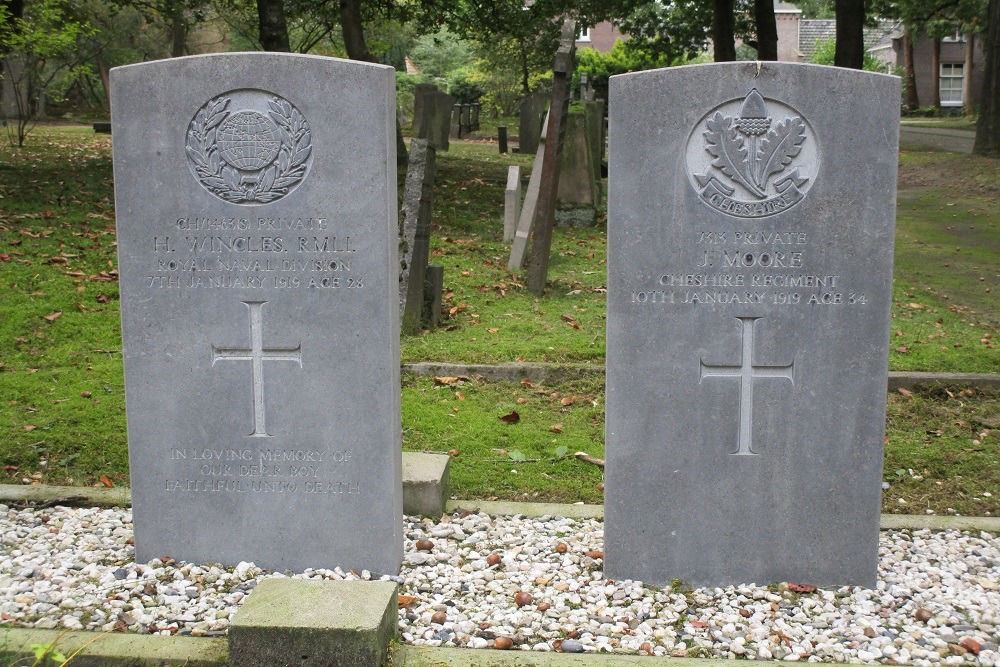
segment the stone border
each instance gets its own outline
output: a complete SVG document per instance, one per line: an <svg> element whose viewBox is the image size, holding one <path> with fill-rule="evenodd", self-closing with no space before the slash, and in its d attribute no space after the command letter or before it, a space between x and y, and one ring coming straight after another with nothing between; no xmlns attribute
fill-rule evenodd
<svg viewBox="0 0 1000 667"><path fill-rule="evenodd" d="M74 651L81 650L69 663L74 667L160 667L165 664L182 665L189 667L220 667L228 664L227 638L205 638L78 631L71 632L13 627L0 627L0 664L22 664L18 659L33 658L32 645L53 646L68 658Z"/></svg>
<svg viewBox="0 0 1000 667"><path fill-rule="evenodd" d="M405 514L437 516L443 513L448 492L450 456L442 454L403 452L403 507ZM126 507L132 505L129 488L104 488L57 486L31 486L0 484L0 503L28 503L36 505L94 506L105 507Z"/></svg>
<svg viewBox="0 0 1000 667"><path fill-rule="evenodd" d="M444 376L457 377L480 377L487 381L519 382L523 380L534 382L550 382L586 379L603 379L605 372L604 364L566 364L534 362L495 364L460 364L441 362L421 362L401 365L402 373L422 377ZM900 371L889 372L887 387L890 391L902 388L912 389L921 385L969 386L980 389L991 388L1000 388L1000 374L952 373L939 373Z"/></svg>
<svg viewBox="0 0 1000 667"><path fill-rule="evenodd" d="M0 484L0 503L26 503L50 505L113 507L128 506L130 503L128 489L98 489L87 487L45 486L24 486ZM597 504L530 503L506 501L460 500L452 499L445 503L444 510L450 513L461 511L482 512L495 516L560 516L573 519L604 519L604 506ZM883 530L919 529L948 530L978 530L1000 533L1000 517L986 517L882 514L880 524ZM433 517L438 512L423 512Z"/></svg>
<svg viewBox="0 0 1000 667"><path fill-rule="evenodd" d="M740 661L724 659L661 657L599 653L588 653L574 654L558 652L545 652L510 650L468 649L458 648L401 646L394 654L392 664L396 667L639 667L643 666L668 667L731 667ZM759 665L779 665L778 661L754 662Z"/></svg>

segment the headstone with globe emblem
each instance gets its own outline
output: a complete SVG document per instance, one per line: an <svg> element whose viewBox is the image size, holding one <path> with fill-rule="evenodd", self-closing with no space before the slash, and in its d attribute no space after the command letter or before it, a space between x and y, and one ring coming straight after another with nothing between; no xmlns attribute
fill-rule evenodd
<svg viewBox="0 0 1000 667"><path fill-rule="evenodd" d="M140 561L166 556L191 562L233 565L243 561L282 571L340 567L395 575L401 562L401 470L396 236L395 95L393 69L379 65L300 55L245 53L179 58L111 70L115 181L127 417L136 557Z"/></svg>
<svg viewBox="0 0 1000 667"><path fill-rule="evenodd" d="M780 63L736 63L679 67L610 78L605 576L663 585L675 579L696 586L783 582L873 586L876 582L890 313L900 85L897 77L838 68Z"/></svg>

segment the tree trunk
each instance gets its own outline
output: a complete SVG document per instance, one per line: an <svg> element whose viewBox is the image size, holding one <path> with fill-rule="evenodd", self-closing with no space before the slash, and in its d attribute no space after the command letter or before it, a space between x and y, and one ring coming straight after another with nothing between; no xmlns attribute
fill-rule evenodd
<svg viewBox="0 0 1000 667"><path fill-rule="evenodd" d="M736 61L734 27L734 0L713 0L712 38L715 62L729 62Z"/></svg>
<svg viewBox="0 0 1000 667"><path fill-rule="evenodd" d="M974 108L973 89L972 85L974 68L975 36L975 32L971 31L966 36L966 49L963 70L963 82L962 95L963 113L967 116L974 114Z"/></svg>
<svg viewBox="0 0 1000 667"><path fill-rule="evenodd" d="M368 62L372 63L373 59L368 49L364 34L360 10L361 0L340 0L340 7L341 25L346 50L350 59Z"/></svg>
<svg viewBox="0 0 1000 667"><path fill-rule="evenodd" d="M284 0L256 0L258 12L259 34L259 41L264 51L290 52L290 43L286 19L284 12Z"/></svg>
<svg viewBox="0 0 1000 667"><path fill-rule="evenodd" d="M903 36L904 74L905 98L905 104L908 110L916 110L919 106L919 100L915 72L913 40L910 28L905 28Z"/></svg>
<svg viewBox="0 0 1000 667"><path fill-rule="evenodd" d="M183 13L183 8L179 3L175 6L171 22L171 57L180 57L186 55L186 47L187 27Z"/></svg>
<svg viewBox="0 0 1000 667"><path fill-rule="evenodd" d="M940 38L933 38L932 43L932 75L931 84L932 90L931 103L934 108L940 110L941 106L940 89L940 62L941 42Z"/></svg>
<svg viewBox="0 0 1000 667"><path fill-rule="evenodd" d="M344 43L350 59L367 62L375 62L366 44L361 14L361 0L340 0L340 13L341 25ZM401 125L397 117L396 126L397 160L397 167L405 167L408 163L408 156L405 141L403 137Z"/></svg>
<svg viewBox="0 0 1000 667"><path fill-rule="evenodd" d="M778 38L773 0L754 0L755 22L757 42L758 61L778 61Z"/></svg>
<svg viewBox="0 0 1000 667"><path fill-rule="evenodd" d="M985 72L980 101L980 113L976 130L976 137L973 152L978 155L1000 158L1000 0L990 0L989 4L985 44Z"/></svg>
<svg viewBox="0 0 1000 667"><path fill-rule="evenodd" d="M863 28L865 19L865 13L864 0L835 0L836 24L834 64L839 67L858 69L863 69L865 52Z"/></svg>
<svg viewBox="0 0 1000 667"><path fill-rule="evenodd" d="M96 55L96 62L99 75L101 80L105 98L106 107L110 112L110 95L109 72L103 59L102 55L99 51Z"/></svg>

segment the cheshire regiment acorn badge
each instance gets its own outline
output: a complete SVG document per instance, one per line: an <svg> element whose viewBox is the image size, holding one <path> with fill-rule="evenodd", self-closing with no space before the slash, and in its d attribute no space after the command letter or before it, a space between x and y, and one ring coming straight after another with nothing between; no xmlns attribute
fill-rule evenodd
<svg viewBox="0 0 1000 667"><path fill-rule="evenodd" d="M744 218L758 218L774 215L790 208L802 200L810 188L819 166L815 134L802 116L789 106L771 99L765 100L755 88L742 100L732 100L715 108L700 120L688 140L687 161L691 181L701 200L712 208L727 215Z"/></svg>

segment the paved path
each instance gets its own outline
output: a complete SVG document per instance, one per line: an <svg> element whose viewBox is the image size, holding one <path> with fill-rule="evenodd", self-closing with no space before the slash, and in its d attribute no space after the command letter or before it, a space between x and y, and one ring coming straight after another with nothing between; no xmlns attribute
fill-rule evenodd
<svg viewBox="0 0 1000 667"><path fill-rule="evenodd" d="M971 154L975 137L975 131L940 128L917 127L903 123L900 128L900 144L904 146L908 144L967 154Z"/></svg>

